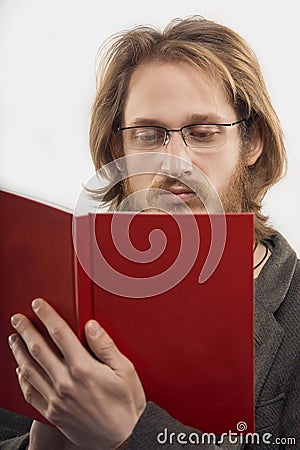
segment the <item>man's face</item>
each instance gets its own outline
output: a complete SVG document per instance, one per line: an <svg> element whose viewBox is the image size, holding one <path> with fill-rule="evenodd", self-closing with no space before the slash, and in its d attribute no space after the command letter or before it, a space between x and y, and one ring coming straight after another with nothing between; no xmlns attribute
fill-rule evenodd
<svg viewBox="0 0 300 450"><path fill-rule="evenodd" d="M203 123L231 123L240 119L228 102L220 82L214 81L204 73L189 64L181 62L144 64L138 67L133 74L129 86L122 127L149 125L160 126L170 129L178 129L184 126ZM203 212L203 205L197 195L184 187L181 181L185 177L192 180L195 175L193 166L201 170L210 181L221 198L225 211L238 211L241 207L243 177L244 173L240 156L240 149L241 143L238 126L223 128L226 135L226 141L221 147L198 149L187 147L179 133L171 133L168 144L158 150L166 154L165 163L161 173L136 175L129 178L129 193L134 193L143 189L156 187L170 191L174 195L163 195L164 202L174 205L178 197L178 206L182 205L182 200L194 212ZM123 145L125 157L138 152ZM183 158L185 162L178 164L173 162L169 155Z"/></svg>

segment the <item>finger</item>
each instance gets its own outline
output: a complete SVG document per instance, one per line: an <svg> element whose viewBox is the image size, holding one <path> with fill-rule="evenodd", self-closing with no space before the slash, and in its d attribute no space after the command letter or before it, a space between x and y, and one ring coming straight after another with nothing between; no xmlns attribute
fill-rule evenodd
<svg viewBox="0 0 300 450"><path fill-rule="evenodd" d="M46 401L48 399L51 392L51 386L50 381L47 375L39 365L35 361L30 354L25 344L22 340L17 334L14 334L9 337L9 344L15 359L18 365L18 371L22 373L22 377L28 381L43 397Z"/></svg>
<svg viewBox="0 0 300 450"><path fill-rule="evenodd" d="M89 346L93 352L104 364L108 365L111 369L116 370L123 368L124 364L128 362L127 358L121 353L117 347L114 342L105 330L101 328L98 322L94 320L91 320L86 323L85 328L85 335Z"/></svg>
<svg viewBox="0 0 300 450"><path fill-rule="evenodd" d="M69 364L70 366L77 361L79 355L87 356L88 352L84 348L75 334L63 318L43 299L35 299L32 303L32 308L36 315L45 326L50 336Z"/></svg>
<svg viewBox="0 0 300 450"><path fill-rule="evenodd" d="M54 350L50 346L45 339L29 319L25 316L21 314L17 314L12 317L11 322L13 326L22 338L27 347L28 352L32 357L43 369L48 375L53 382L59 377L65 375L64 364L60 355L56 354Z"/></svg>
<svg viewBox="0 0 300 450"><path fill-rule="evenodd" d="M19 384L25 400L43 415L44 415L47 409L48 402L45 399L35 387L24 377L22 373L22 370L19 366L16 370L16 371L18 378Z"/></svg>

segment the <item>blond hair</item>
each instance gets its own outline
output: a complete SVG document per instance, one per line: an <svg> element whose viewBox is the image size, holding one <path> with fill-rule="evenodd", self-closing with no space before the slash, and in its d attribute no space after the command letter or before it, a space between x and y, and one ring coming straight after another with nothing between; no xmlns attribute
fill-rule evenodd
<svg viewBox="0 0 300 450"><path fill-rule="evenodd" d="M229 28L199 16L192 16L187 18L172 20L163 31L149 26L139 26L113 35L99 51L100 60L96 96L93 106L90 128L90 150L96 170L113 160L109 138L113 130L120 126L127 96L129 81L134 70L142 63L180 61L192 64L212 74L220 77L229 101L239 118L247 118L241 129L241 137L244 143L249 142L253 133L260 129L264 140L263 152L254 165L248 171L248 180L242 206L243 212L255 212L255 231L257 239L268 238L274 231L267 224L268 217L261 212L263 198L267 192L283 175L286 165L286 156L281 125L272 105L256 56L245 40L235 32ZM119 182L107 195L104 200L110 204L118 204L124 196L124 187Z"/></svg>

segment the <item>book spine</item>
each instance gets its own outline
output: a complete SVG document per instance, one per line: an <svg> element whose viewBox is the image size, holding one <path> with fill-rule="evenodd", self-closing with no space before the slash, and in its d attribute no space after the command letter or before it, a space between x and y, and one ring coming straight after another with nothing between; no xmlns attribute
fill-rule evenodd
<svg viewBox="0 0 300 450"><path fill-rule="evenodd" d="M91 228L91 223L89 214L84 216L74 217L73 226L74 257L75 287L75 303L77 323L77 334L81 342L85 343L84 326L87 321L95 317L94 310L93 287L93 282L91 277L93 268L92 267Z"/></svg>

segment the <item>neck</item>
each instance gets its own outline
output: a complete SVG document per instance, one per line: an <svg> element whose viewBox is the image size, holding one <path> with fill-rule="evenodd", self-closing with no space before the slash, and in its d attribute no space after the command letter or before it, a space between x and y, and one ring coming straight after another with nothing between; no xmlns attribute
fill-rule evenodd
<svg viewBox="0 0 300 450"><path fill-rule="evenodd" d="M260 272L264 266L271 255L270 249L266 249L265 245L260 242L258 242L253 256L253 267L257 266L258 264L258 267L254 269L254 279L257 278Z"/></svg>

